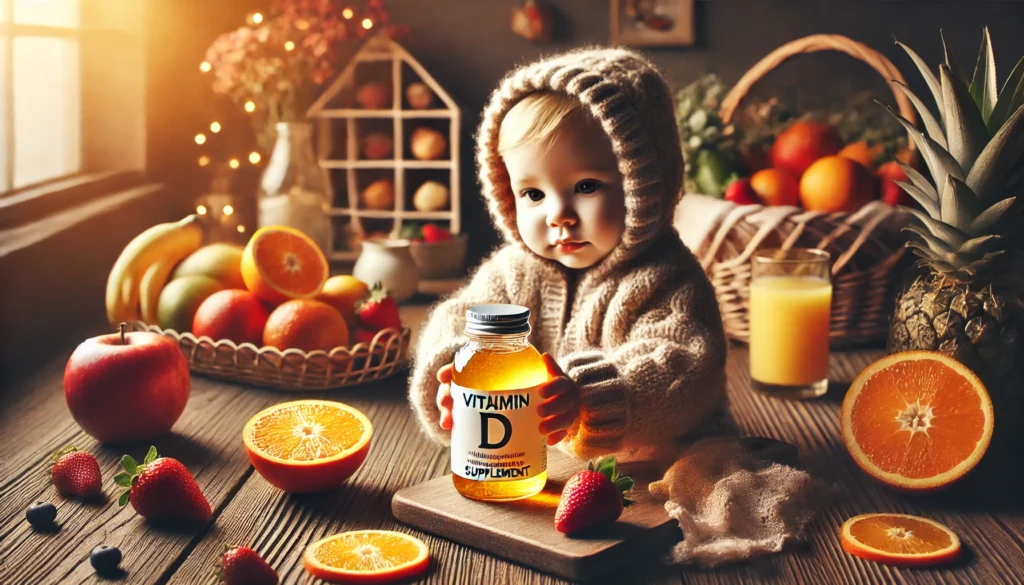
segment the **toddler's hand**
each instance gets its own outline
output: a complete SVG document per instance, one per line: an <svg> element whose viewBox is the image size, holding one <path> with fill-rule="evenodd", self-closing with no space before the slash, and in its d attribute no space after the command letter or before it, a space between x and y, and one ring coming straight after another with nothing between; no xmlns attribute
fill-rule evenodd
<svg viewBox="0 0 1024 585"><path fill-rule="evenodd" d="M438 380L441 384L438 390L437 399L437 403L440 413L439 425L444 430L451 431L453 425L452 412L453 402L450 389L452 377L453 364L447 364L438 370L436 375Z"/></svg>
<svg viewBox="0 0 1024 585"><path fill-rule="evenodd" d="M540 396L546 400L538 406L538 412L543 419L540 425L540 432L546 436L547 445L554 445L566 437L568 428L577 420L579 413L579 387L562 370L551 356L545 352L542 357L552 379L540 386L539 391Z"/></svg>

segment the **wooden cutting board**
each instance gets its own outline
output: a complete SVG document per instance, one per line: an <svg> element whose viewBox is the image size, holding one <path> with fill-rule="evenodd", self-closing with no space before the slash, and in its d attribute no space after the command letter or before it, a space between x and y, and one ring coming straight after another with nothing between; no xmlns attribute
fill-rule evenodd
<svg viewBox="0 0 1024 585"><path fill-rule="evenodd" d="M449 475L400 490L392 498L392 512L396 519L411 526L545 572L574 580L584 580L601 575L641 558L662 554L682 538L677 522L669 517L662 504L651 497L645 486L637 485L630 497L636 502L626 509L614 525L579 538L570 538L555 530L553 518L565 480L586 466L553 449L549 453L548 471L549 479L543 492L529 499L505 503L485 503L463 497L455 490Z"/></svg>

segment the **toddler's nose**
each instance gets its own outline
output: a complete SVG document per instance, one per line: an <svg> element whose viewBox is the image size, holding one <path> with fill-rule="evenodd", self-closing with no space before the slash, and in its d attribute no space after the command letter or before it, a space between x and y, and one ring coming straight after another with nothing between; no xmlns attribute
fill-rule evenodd
<svg viewBox="0 0 1024 585"><path fill-rule="evenodd" d="M561 197L551 197L550 200L547 219L549 227L556 228L567 226L574 226L579 220L574 208L570 205Z"/></svg>

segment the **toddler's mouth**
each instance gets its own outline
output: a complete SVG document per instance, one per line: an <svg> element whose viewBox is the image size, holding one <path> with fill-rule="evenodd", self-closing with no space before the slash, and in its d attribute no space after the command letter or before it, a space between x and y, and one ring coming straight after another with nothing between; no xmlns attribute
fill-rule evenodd
<svg viewBox="0 0 1024 585"><path fill-rule="evenodd" d="M587 245L588 245L588 242L581 242L565 240L560 240L555 243L555 249L562 253L568 253L570 254L578 251Z"/></svg>

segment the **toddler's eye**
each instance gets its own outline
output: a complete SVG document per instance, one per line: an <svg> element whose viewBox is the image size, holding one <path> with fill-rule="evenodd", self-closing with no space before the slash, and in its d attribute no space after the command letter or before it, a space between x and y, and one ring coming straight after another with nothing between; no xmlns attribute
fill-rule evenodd
<svg viewBox="0 0 1024 585"><path fill-rule="evenodd" d="M522 196L528 197L532 202L538 202L542 200L545 196L543 192L537 189L527 189L522 192Z"/></svg>
<svg viewBox="0 0 1024 585"><path fill-rule="evenodd" d="M584 180L577 183L576 188L576 192L584 194L591 194L597 191L601 186L600 182L593 180Z"/></svg>

